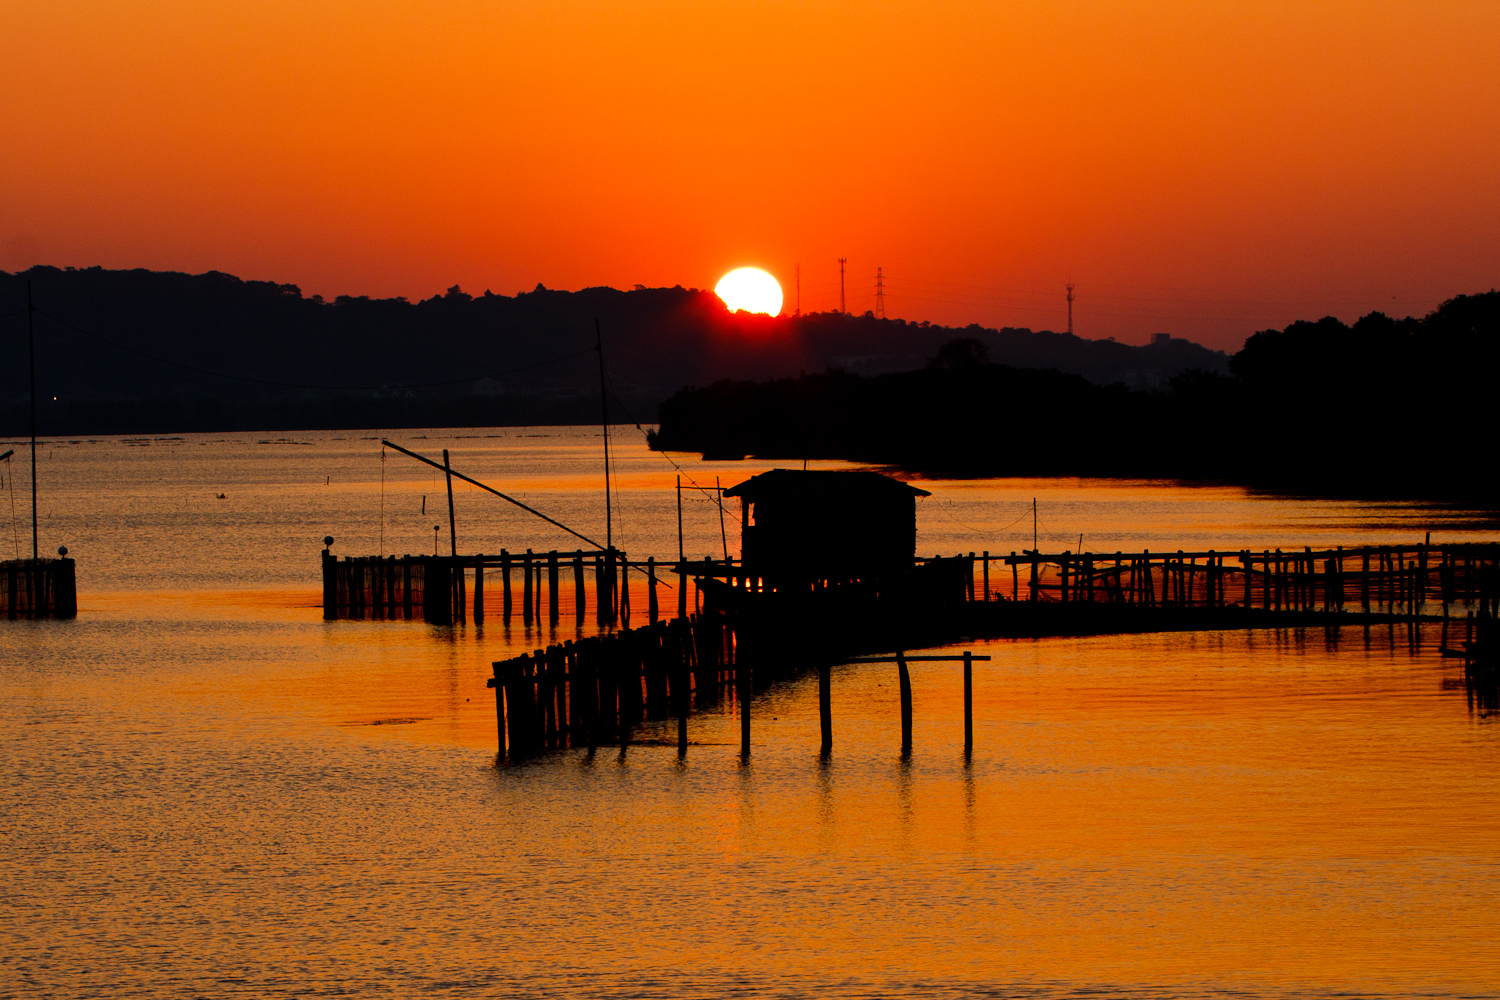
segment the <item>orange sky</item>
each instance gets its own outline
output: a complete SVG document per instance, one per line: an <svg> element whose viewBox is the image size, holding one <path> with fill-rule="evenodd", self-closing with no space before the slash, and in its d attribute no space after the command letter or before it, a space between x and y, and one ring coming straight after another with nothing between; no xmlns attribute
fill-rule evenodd
<svg viewBox="0 0 1500 1000"><path fill-rule="evenodd" d="M793 305L792 265L802 263L804 309L837 307L837 257L849 258L849 308L871 308L876 266L886 271L890 315L947 322L1064 328L1063 284L1077 283L1077 332L1138 342L1161 329L1232 349L1252 330L1331 313L1349 320L1370 309L1420 314L1451 294L1500 286L1500 3L862 2L433 2L9 2L0 78L0 268L35 264L211 270L299 283L306 293L427 296L456 282L471 291L674 284L709 287L732 266L759 264L779 276Z"/></svg>

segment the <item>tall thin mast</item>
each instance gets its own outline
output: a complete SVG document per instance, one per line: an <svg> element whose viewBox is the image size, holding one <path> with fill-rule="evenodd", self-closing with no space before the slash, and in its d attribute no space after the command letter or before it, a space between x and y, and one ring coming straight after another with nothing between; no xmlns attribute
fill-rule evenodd
<svg viewBox="0 0 1500 1000"><path fill-rule="evenodd" d="M1036 497L1033 500L1033 552L1039 552L1037 533L1037 508Z"/></svg>
<svg viewBox="0 0 1500 1000"><path fill-rule="evenodd" d="M601 419L604 441L606 518L606 551L612 549L612 509L610 491L609 455L606 387L605 380L605 373L602 356L602 336L598 319L596 317L596 352L598 357L601 391Z"/></svg>
<svg viewBox="0 0 1500 1000"><path fill-rule="evenodd" d="M31 431L31 470L33 537L33 560L39 559L38 503L37 498L37 435L34 336L34 307L32 302L31 283L29 278L27 284L28 308L28 326L30 357L30 409Z"/></svg>

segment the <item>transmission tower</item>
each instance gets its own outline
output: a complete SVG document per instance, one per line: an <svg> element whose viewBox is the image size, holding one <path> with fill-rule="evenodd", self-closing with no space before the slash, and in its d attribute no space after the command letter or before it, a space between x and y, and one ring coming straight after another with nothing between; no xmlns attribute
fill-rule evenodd
<svg viewBox="0 0 1500 1000"><path fill-rule="evenodd" d="M1074 299L1073 291L1075 286L1069 282L1066 287L1067 291L1067 299L1068 319L1067 332L1069 335L1073 334L1073 327L1072 306Z"/></svg>
<svg viewBox="0 0 1500 1000"><path fill-rule="evenodd" d="M886 318L884 297L883 274L883 269L877 266L875 309L875 316L878 320Z"/></svg>
<svg viewBox="0 0 1500 1000"><path fill-rule="evenodd" d="M847 313L845 294L845 267L847 260L846 258L838 258L840 269L840 314Z"/></svg>

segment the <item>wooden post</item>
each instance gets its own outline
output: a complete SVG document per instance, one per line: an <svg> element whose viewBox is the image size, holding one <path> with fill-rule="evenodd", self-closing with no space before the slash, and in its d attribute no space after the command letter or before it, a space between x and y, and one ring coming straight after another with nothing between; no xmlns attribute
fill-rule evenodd
<svg viewBox="0 0 1500 1000"><path fill-rule="evenodd" d="M555 625L559 620L560 613L559 606L559 575L560 571L558 554L556 550L551 550L548 554L548 591L549 621Z"/></svg>
<svg viewBox="0 0 1500 1000"><path fill-rule="evenodd" d="M831 753L833 741L831 715L831 667L825 658L819 667L819 705L821 740L820 752L824 755Z"/></svg>
<svg viewBox="0 0 1500 1000"><path fill-rule="evenodd" d="M973 747L973 655L971 651L966 650L963 655L964 709L964 752L966 760L972 753Z"/></svg>
<svg viewBox="0 0 1500 1000"><path fill-rule="evenodd" d="M488 682L488 686L494 689L495 694L498 746L498 758L503 759L506 754L507 741L506 736L506 717L502 668L502 664L498 662L492 664L493 676Z"/></svg>
<svg viewBox="0 0 1500 1000"><path fill-rule="evenodd" d="M604 554L595 552L594 559L594 569L596 600L596 623L602 626L607 622L607 590L604 575Z"/></svg>
<svg viewBox="0 0 1500 1000"><path fill-rule="evenodd" d="M651 625L656 625L659 618L659 612L657 588L657 582L654 555L647 559L648 585L648 617Z"/></svg>
<svg viewBox="0 0 1500 1000"><path fill-rule="evenodd" d="M530 626L532 622L533 610L533 551L528 547L523 557L523 566L522 617L523 625Z"/></svg>
<svg viewBox="0 0 1500 1000"><path fill-rule="evenodd" d="M1013 581L1013 591L1012 598L1013 602L1018 600L1018 565L1015 561L1016 552L1012 551L1011 556L1011 561Z"/></svg>
<svg viewBox="0 0 1500 1000"><path fill-rule="evenodd" d="M628 629L630 622L630 612L629 563L627 554L621 550L619 554L619 565L620 569L618 586L619 600L619 621Z"/></svg>
<svg viewBox="0 0 1500 1000"><path fill-rule="evenodd" d="M323 607L323 616L325 620L335 620L337 616L336 598L337 594L336 573L337 564L336 557L332 556L329 548L322 549ZM14 602L12 601L11 612L14 613Z"/></svg>
<svg viewBox="0 0 1500 1000"><path fill-rule="evenodd" d="M685 658L679 655L671 660L675 667L671 682L678 715L678 749L679 757L686 757L688 745L688 716L690 705L690 668Z"/></svg>
<svg viewBox="0 0 1500 1000"><path fill-rule="evenodd" d="M990 555L987 549L983 553L983 568L982 573L984 592L984 601L988 603L991 599L990 592Z"/></svg>
<svg viewBox="0 0 1500 1000"><path fill-rule="evenodd" d="M455 583L456 616L455 621L464 624L467 620L467 568L459 557L452 557Z"/></svg>
<svg viewBox="0 0 1500 1000"><path fill-rule="evenodd" d="M509 625L512 615L511 562L511 555L503 548L500 557L501 562L503 621L505 625Z"/></svg>
<svg viewBox="0 0 1500 1000"><path fill-rule="evenodd" d="M748 664L742 662L736 666L736 682L739 704L741 731L741 755L748 758L750 751L751 717L751 696L753 692L752 673Z"/></svg>
<svg viewBox="0 0 1500 1000"><path fill-rule="evenodd" d="M482 624L485 616L484 597L484 575L485 569L484 556L480 554L475 556L475 575L473 605L473 617L476 625Z"/></svg>
<svg viewBox="0 0 1500 1000"><path fill-rule="evenodd" d="M910 676L904 652L898 652L896 657L900 692L902 735L902 757L910 756L912 744L912 698Z"/></svg>
<svg viewBox="0 0 1500 1000"><path fill-rule="evenodd" d="M575 617L577 626L581 629L586 615L586 587L584 573L583 550L576 550L573 556L572 564L573 570L573 580L575 592Z"/></svg>

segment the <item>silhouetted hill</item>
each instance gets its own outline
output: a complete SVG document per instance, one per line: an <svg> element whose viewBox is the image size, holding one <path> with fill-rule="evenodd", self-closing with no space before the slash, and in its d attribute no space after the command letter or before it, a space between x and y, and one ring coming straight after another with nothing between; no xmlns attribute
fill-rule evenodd
<svg viewBox="0 0 1500 1000"><path fill-rule="evenodd" d="M988 363L979 339L951 341L921 370L865 378L838 371L762 382L726 381L677 393L663 404L653 446L729 457L747 455L773 459L844 458L944 476L1068 475L1216 479L1283 489L1401 498L1459 498L1494 508L1498 501L1489 442L1494 420L1494 392L1500 373L1500 292L1451 299L1426 318L1397 320L1373 312L1350 327L1333 318L1256 333L1230 362L1231 375L1192 370L1173 377L1166 392L1147 393L1094 384L1077 375Z"/></svg>
<svg viewBox="0 0 1500 1000"><path fill-rule="evenodd" d="M484 425L594 421L599 412L593 321L600 320L613 390L637 420L652 419L659 404L680 387L725 379L762 379L836 368L872 375L917 367L947 341L963 334L983 341L994 359L1014 366L1055 368L1103 384L1119 382L1148 389L1189 368L1227 371L1227 356L1178 338L1146 348L1031 330L944 327L831 313L775 318L728 313L713 293L681 288L618 290L608 288L471 296L456 287L426 300L304 297L296 286L241 280L230 275L37 267L17 275L0 274L0 335L6 348L0 372L0 434L15 435L26 429L26 330L25 281L32 281L37 308L37 373L43 434L132 433L204 430Z"/></svg>

